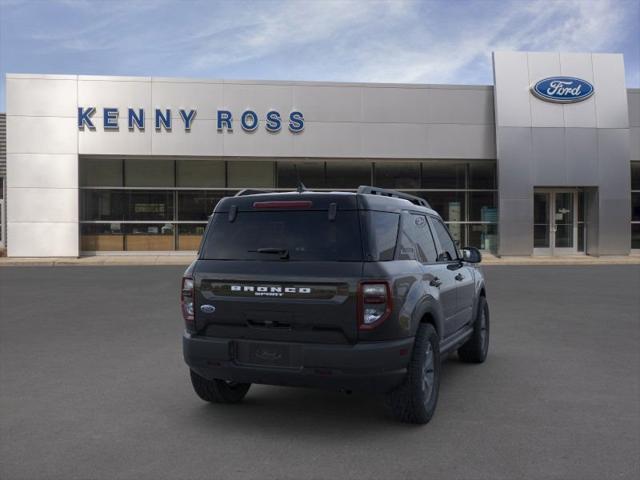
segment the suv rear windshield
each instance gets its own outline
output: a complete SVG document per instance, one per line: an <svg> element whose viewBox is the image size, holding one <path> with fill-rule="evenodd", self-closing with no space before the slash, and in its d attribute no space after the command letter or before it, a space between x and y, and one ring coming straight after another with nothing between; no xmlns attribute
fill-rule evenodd
<svg viewBox="0 0 640 480"><path fill-rule="evenodd" d="M362 261L363 256L358 211L338 211L334 220L329 220L328 211L277 211L239 212L232 223L227 213L214 213L202 250L201 258L211 260L337 261Z"/></svg>

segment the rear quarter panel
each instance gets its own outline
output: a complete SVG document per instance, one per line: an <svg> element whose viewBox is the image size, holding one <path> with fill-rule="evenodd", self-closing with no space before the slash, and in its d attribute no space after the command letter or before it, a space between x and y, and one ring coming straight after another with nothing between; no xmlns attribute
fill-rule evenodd
<svg viewBox="0 0 640 480"><path fill-rule="evenodd" d="M389 318L372 331L359 331L359 340L366 341L375 341L390 340L409 337L414 335L423 312L435 303L425 288L425 274L422 265L415 261L396 261L389 262L365 262L363 269L363 281L381 280L390 282L393 301L393 309Z"/></svg>

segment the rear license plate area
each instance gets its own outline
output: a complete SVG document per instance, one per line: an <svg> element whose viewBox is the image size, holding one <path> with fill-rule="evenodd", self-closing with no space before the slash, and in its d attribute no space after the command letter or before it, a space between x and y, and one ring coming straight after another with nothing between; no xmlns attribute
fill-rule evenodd
<svg viewBox="0 0 640 480"><path fill-rule="evenodd" d="M286 344L259 342L237 342L236 347L236 362L239 364L272 367L294 368L300 365L298 349Z"/></svg>

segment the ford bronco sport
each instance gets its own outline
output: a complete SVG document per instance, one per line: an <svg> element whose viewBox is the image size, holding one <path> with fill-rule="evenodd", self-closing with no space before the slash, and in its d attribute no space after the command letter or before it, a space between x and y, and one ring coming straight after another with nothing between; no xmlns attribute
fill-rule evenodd
<svg viewBox="0 0 640 480"><path fill-rule="evenodd" d="M463 362L482 363L487 355L489 336L489 314L483 275L475 266L482 258L476 248L458 249L439 215L423 199L395 191L361 186L356 193L299 191L271 193L245 191L219 201L205 231L197 259L188 267L182 280L181 303L186 329L183 338L184 355L196 394L207 402L232 403L241 401L253 383L275 385L306 386L385 393L393 416L403 422L428 423L435 411L439 390L441 357L455 351Z"/></svg>

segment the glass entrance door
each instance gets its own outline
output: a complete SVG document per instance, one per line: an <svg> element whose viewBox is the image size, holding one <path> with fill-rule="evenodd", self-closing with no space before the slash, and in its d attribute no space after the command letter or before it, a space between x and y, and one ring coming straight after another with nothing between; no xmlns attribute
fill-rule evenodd
<svg viewBox="0 0 640 480"><path fill-rule="evenodd" d="M564 255L577 253L577 208L578 192L574 190L535 190L534 195L534 255Z"/></svg>

